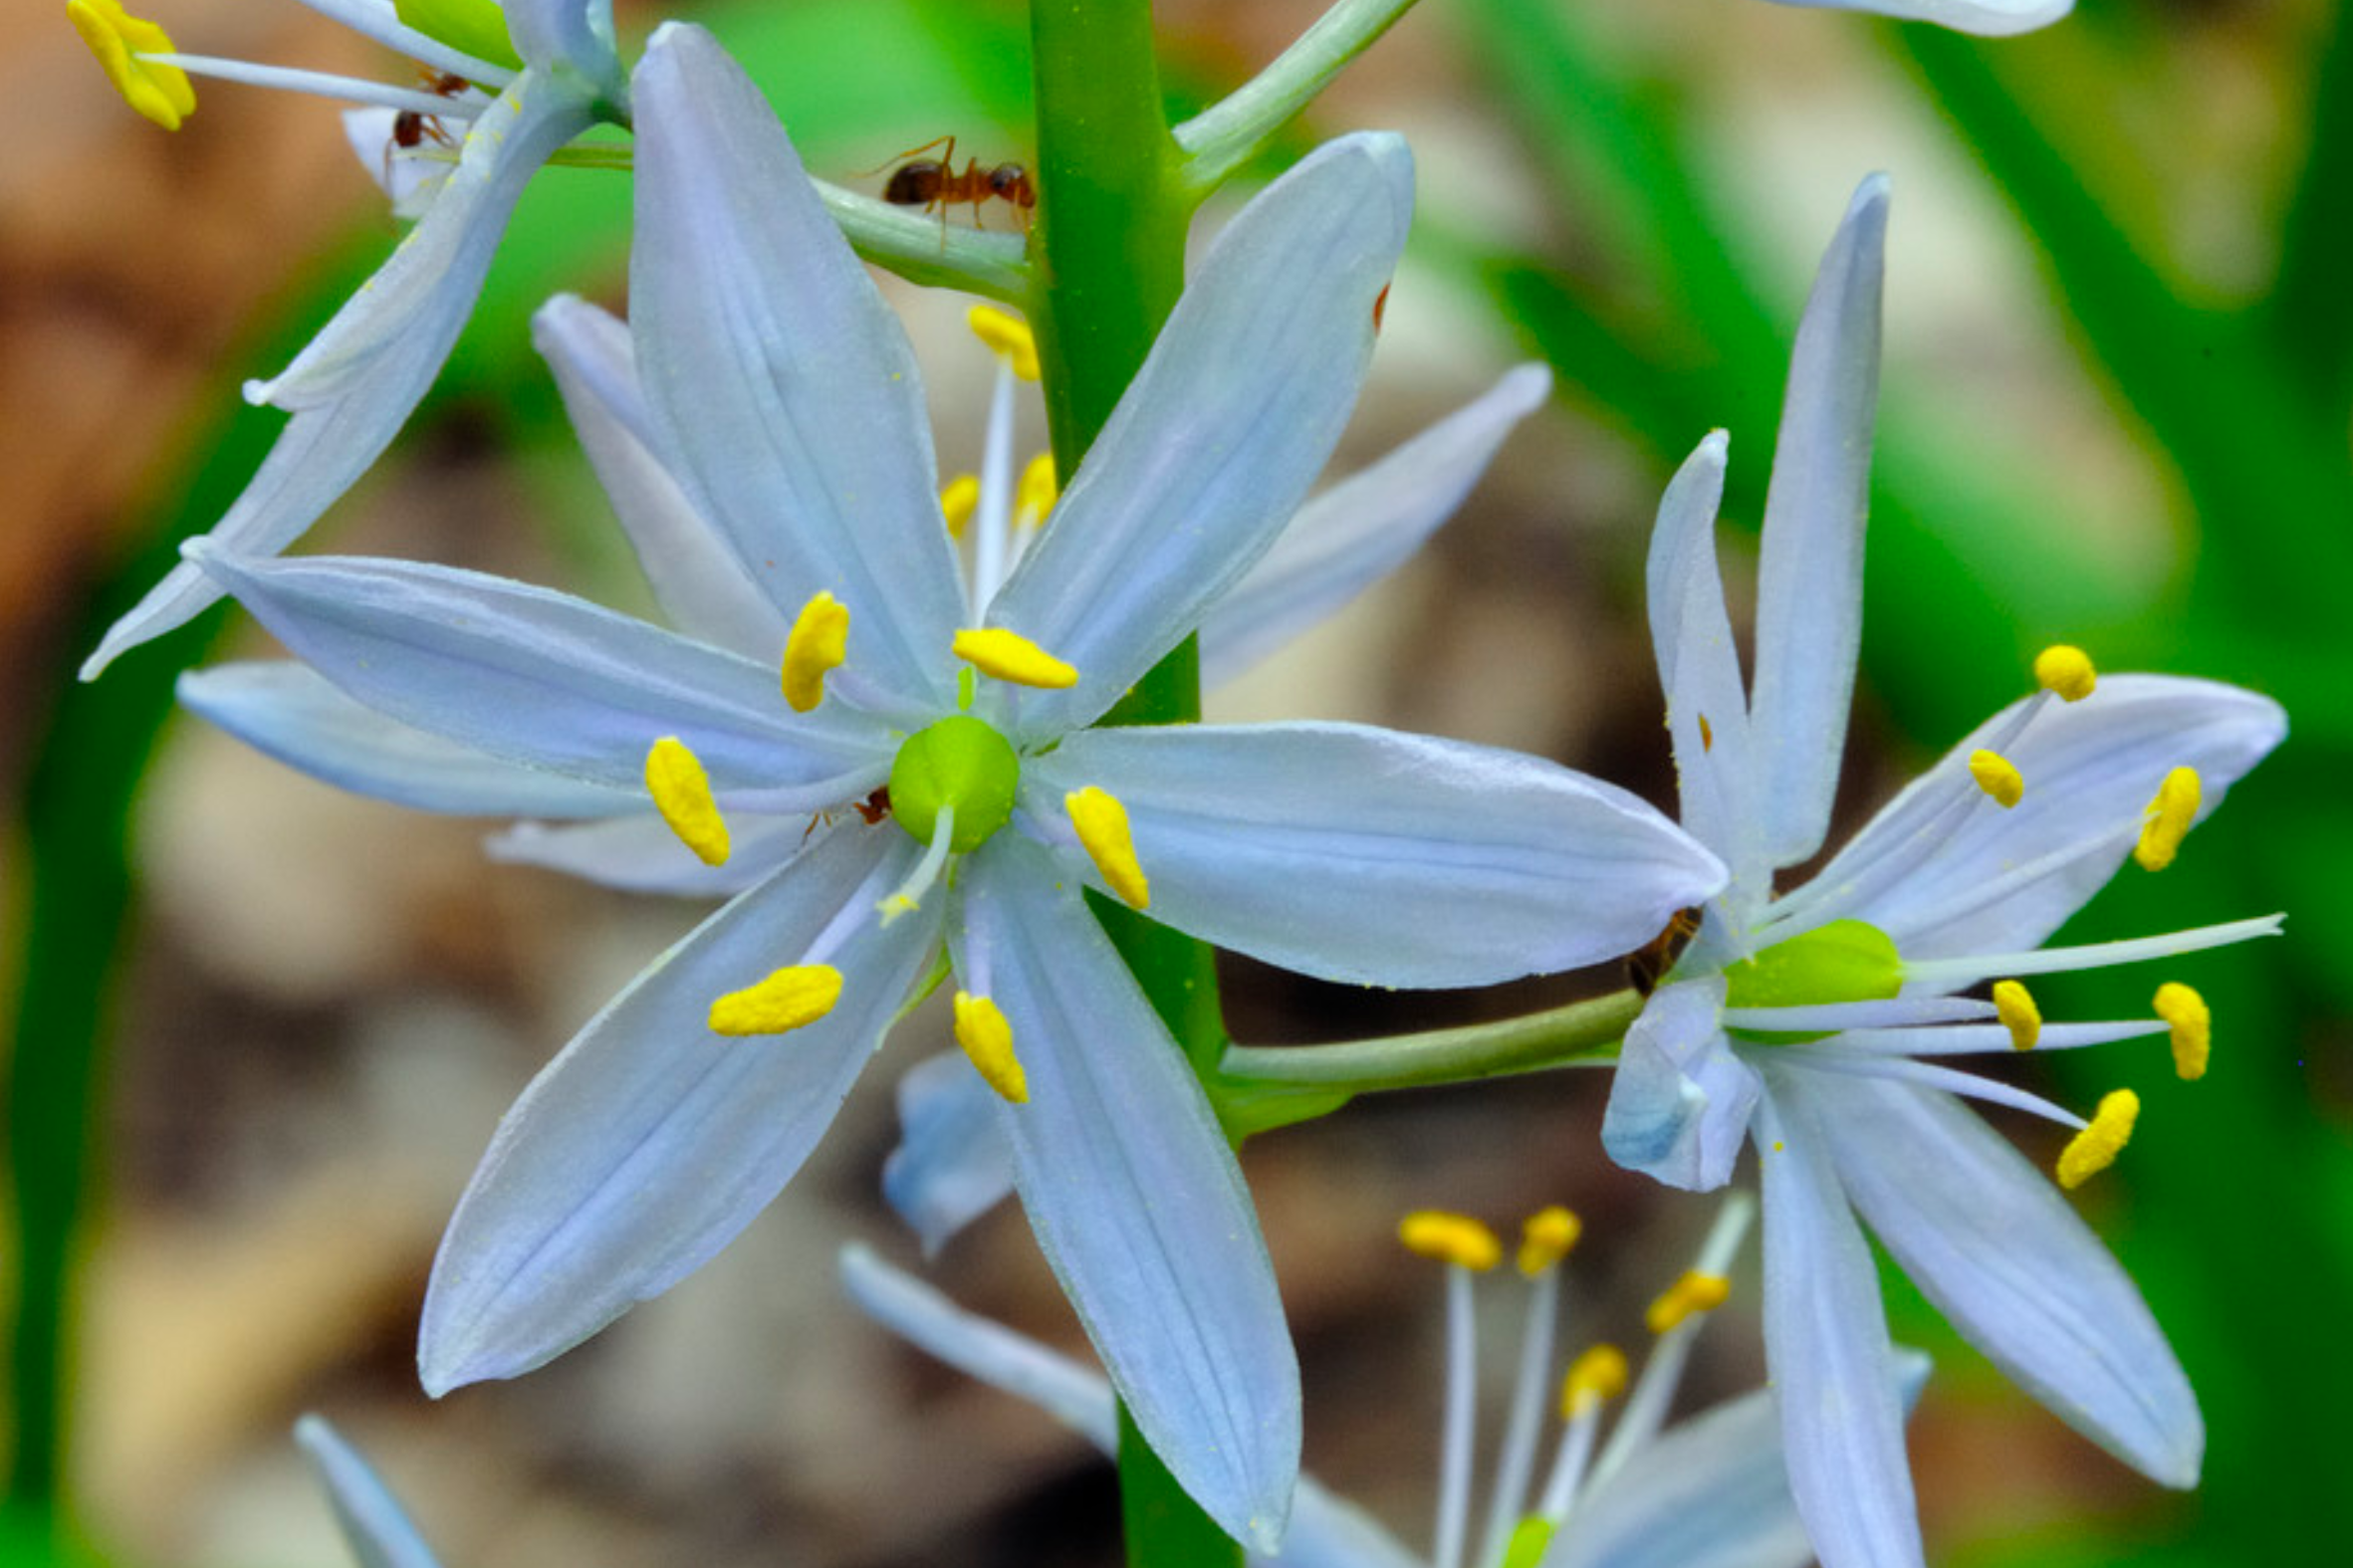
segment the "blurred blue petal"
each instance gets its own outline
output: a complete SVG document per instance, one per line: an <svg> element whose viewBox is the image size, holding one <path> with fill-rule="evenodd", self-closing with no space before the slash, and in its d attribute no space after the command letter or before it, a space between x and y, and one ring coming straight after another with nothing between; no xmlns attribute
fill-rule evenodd
<svg viewBox="0 0 2353 1568"><path fill-rule="evenodd" d="M895 1092L902 1138L885 1162L882 1178L883 1195L899 1218L915 1231L928 1258L959 1231L1014 1192L1015 1176L1011 1145L998 1110L999 1098L960 1052L948 1052L925 1058L903 1073Z"/></svg>
<svg viewBox="0 0 2353 1568"><path fill-rule="evenodd" d="M1874 13L1902 20L1914 20L1939 24L1958 31L1987 36L2008 36L2040 28L2067 16L2075 0L1776 0L1776 3L1809 8L1833 8Z"/></svg>
<svg viewBox="0 0 2353 1568"><path fill-rule="evenodd" d="M397 1500L360 1454L350 1446L324 1418L307 1414L296 1423L295 1436L326 1488L339 1525L361 1568L438 1568L437 1561Z"/></svg>
<svg viewBox="0 0 2353 1568"><path fill-rule="evenodd" d="M724 865L709 866L687 848L640 794L632 803L635 813L593 822L553 826L523 821L485 840L486 852L495 860L541 867L620 890L686 897L730 897L758 884L804 848L816 824L807 816L766 817L747 812L729 813L732 851Z"/></svg>

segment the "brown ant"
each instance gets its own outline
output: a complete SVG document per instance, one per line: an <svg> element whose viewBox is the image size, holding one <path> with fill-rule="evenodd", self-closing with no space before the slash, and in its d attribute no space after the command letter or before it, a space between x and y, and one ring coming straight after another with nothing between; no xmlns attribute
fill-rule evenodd
<svg viewBox="0 0 2353 1568"><path fill-rule="evenodd" d="M1673 967L1700 929L1704 914L1701 906L1678 910L1660 933L1624 960L1630 986L1641 996L1648 998Z"/></svg>
<svg viewBox="0 0 2353 1568"><path fill-rule="evenodd" d="M457 142L437 116L417 110L404 110L395 113L384 155L384 184L389 187L391 161L395 151L413 151L428 140L444 147L455 147ZM420 73L427 91L439 97L454 99L468 90L472 84L460 74L444 73Z"/></svg>
<svg viewBox="0 0 2353 1568"><path fill-rule="evenodd" d="M952 205L970 203L975 227L982 227L982 207L991 197L1003 200L1018 213L1025 232L1029 228L1037 201L1036 189L1026 166L1009 161L984 170L976 157L968 160L961 174L954 169L955 136L945 135L900 154L890 161L898 164L885 185L880 199L892 205L938 209L944 237L947 209ZM944 145L944 152L936 159L916 156Z"/></svg>
<svg viewBox="0 0 2353 1568"><path fill-rule="evenodd" d="M875 787L867 796L851 805L867 826L876 825L888 818L892 810L888 784ZM830 825L833 813L828 810L822 810L814 814L804 836L805 844L821 825Z"/></svg>

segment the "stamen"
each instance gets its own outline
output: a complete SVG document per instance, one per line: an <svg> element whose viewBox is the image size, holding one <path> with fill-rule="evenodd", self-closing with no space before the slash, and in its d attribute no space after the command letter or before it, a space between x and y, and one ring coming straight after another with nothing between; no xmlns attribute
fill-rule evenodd
<svg viewBox="0 0 2353 1568"><path fill-rule="evenodd" d="M1550 1382L1561 1273L1555 1264L1575 1241L1576 1219L1567 1210L1555 1206L1526 1221L1519 1264L1529 1280L1520 1358L1487 1514L1475 1562L1492 1565L1508 1560L1521 1531L1516 1526L1526 1509Z"/></svg>
<svg viewBox="0 0 2353 1568"><path fill-rule="evenodd" d="M2069 702L2079 701L2091 694L2096 684L2096 672L2091 660L2081 648L2060 644L2047 647L2034 660L2033 671L2037 684Z"/></svg>
<svg viewBox="0 0 2353 1568"><path fill-rule="evenodd" d="M1563 1381L1560 1410L1563 1420L1574 1420L1624 1392L1629 1379L1629 1363L1623 1352L1613 1345L1597 1344L1584 1351L1571 1366Z"/></svg>
<svg viewBox="0 0 2353 1568"><path fill-rule="evenodd" d="M1053 453L1049 451L1038 454L1025 468L1016 486L1016 512L1018 517L1031 526L1041 525L1059 498L1059 477Z"/></svg>
<svg viewBox="0 0 2353 1568"><path fill-rule="evenodd" d="M2023 780L2014 765L1996 752L1981 749L1973 752L1968 762L1969 771L1981 789L2005 809L2015 806L2022 797Z"/></svg>
<svg viewBox="0 0 2353 1568"><path fill-rule="evenodd" d="M2158 871L2170 866L2198 813L2202 795L2201 780L2195 769L2184 765L2169 772L2151 802L2133 857L2147 870Z"/></svg>
<svg viewBox="0 0 2353 1568"><path fill-rule="evenodd" d="M1435 1210L1410 1213L1399 1223L1399 1240L1414 1253L1478 1272L1494 1268L1502 1258L1502 1244L1491 1229L1474 1218Z"/></svg>
<svg viewBox="0 0 2353 1568"><path fill-rule="evenodd" d="M1625 1391L1629 1369L1624 1354L1611 1345L1589 1347L1572 1365L1562 1383L1560 1409L1567 1426L1539 1500L1536 1514L1556 1528L1565 1520L1586 1477L1597 1439L1599 1411L1605 1402Z"/></svg>
<svg viewBox="0 0 2353 1568"><path fill-rule="evenodd" d="M2002 980L1993 987L1993 998L2000 1019L2009 1031L2013 1047L2020 1052L2032 1048L2039 1038L2042 1020L2038 1008L2026 988L2016 980Z"/></svg>
<svg viewBox="0 0 2353 1568"><path fill-rule="evenodd" d="M665 822L681 841L706 865L725 865L731 849L728 829L715 801L706 771L692 751L676 736L659 738L649 750L644 767L645 785Z"/></svg>
<svg viewBox="0 0 2353 1568"><path fill-rule="evenodd" d="M1090 785L1064 795L1064 806L1080 843L1111 890L1132 908L1142 911L1149 907L1150 886L1135 852L1128 817L1123 803L1102 788Z"/></svg>
<svg viewBox="0 0 2353 1568"><path fill-rule="evenodd" d="M954 636L952 653L989 676L1014 684L1045 689L1064 689L1074 686L1079 678L1077 670L1021 635L1006 628L963 629Z"/></svg>
<svg viewBox="0 0 2353 1568"><path fill-rule="evenodd" d="M1646 1312L1646 1326L1653 1335L1664 1334L1694 1315L1719 1307L1729 1296L1730 1282L1725 1276L1688 1270L1652 1302Z"/></svg>
<svg viewBox="0 0 2353 1568"><path fill-rule="evenodd" d="M142 60L141 55L174 53L174 45L163 29L155 23L127 15L117 0L68 0L68 16L118 92L134 111L166 130L176 130L195 107L194 91L186 74L175 67Z"/></svg>
<svg viewBox="0 0 2353 1568"><path fill-rule="evenodd" d="M951 480L940 492L940 503L947 532L952 539L961 541L977 507L982 493L979 477L965 473Z"/></svg>
<svg viewBox="0 0 2353 1568"><path fill-rule="evenodd" d="M1011 1104L1025 1104L1029 1099L1025 1072L1014 1050L1013 1031L1003 1012L990 998L959 991L953 997L954 1030L956 1038L984 1080Z"/></svg>
<svg viewBox="0 0 2353 1568"><path fill-rule="evenodd" d="M937 881L950 853L954 836L956 811L953 803L943 803L938 807L930 840L922 857L900 887L876 903L881 925L885 927L919 908L921 899Z"/></svg>
<svg viewBox="0 0 2353 1568"><path fill-rule="evenodd" d="M2056 1167L2056 1177L2061 1187L2072 1191L2094 1175L2110 1167L2128 1142L2141 1109L2137 1095L2129 1089L2118 1089L2104 1096L2090 1124L2075 1136L2063 1150Z"/></svg>
<svg viewBox="0 0 2353 1568"><path fill-rule="evenodd" d="M2171 1048L2178 1077L2187 1081L2202 1078L2207 1069L2211 1043L2211 1011L2199 992L2184 984L2168 982L2161 986L2154 997L2154 1010L2170 1027Z"/></svg>
<svg viewBox="0 0 2353 1568"><path fill-rule="evenodd" d="M838 1002L843 983L841 973L830 965L792 966L778 970L754 986L718 997L709 1008L708 1026L717 1033L733 1036L781 1034L814 1023L828 1014Z"/></svg>
<svg viewBox="0 0 2353 1568"><path fill-rule="evenodd" d="M819 591L802 607L791 630L782 663L782 688L786 701L797 712L808 713L823 701L825 675L844 662L850 611L828 591Z"/></svg>
<svg viewBox="0 0 2353 1568"><path fill-rule="evenodd" d="M1581 1238L1582 1221L1564 1206L1550 1206L1530 1217L1524 1223L1524 1233L1517 1260L1520 1272L1531 1278L1557 1265Z"/></svg>
<svg viewBox="0 0 2353 1568"><path fill-rule="evenodd" d="M1905 984L1924 989L1946 989L1970 985L1995 974L2023 975L2061 973L2173 956L2279 934L2284 916L2275 914L2149 937L1995 955L1965 955L1952 958L1906 961L1902 967Z"/></svg>
<svg viewBox="0 0 2353 1568"><path fill-rule="evenodd" d="M1021 379L1035 382L1040 379L1041 369L1034 332L1026 322L1002 310L984 305L973 307L968 315L968 325L983 344L1001 356Z"/></svg>
<svg viewBox="0 0 2353 1568"><path fill-rule="evenodd" d="M1467 1266L1449 1267L1446 1278L1446 1352L1447 1372L1442 1419L1434 1568L1460 1568L1467 1530L1477 1384L1476 1328L1472 1309L1471 1274ZM1402 1233L1420 1217L1409 1216L1401 1229ZM1458 1216L1440 1217L1475 1226ZM1488 1245L1501 1252L1491 1233Z"/></svg>
<svg viewBox="0 0 2353 1568"><path fill-rule="evenodd" d="M1705 1312L1695 1312L1657 1337L1614 1426L1609 1444L1592 1462L1589 1485L1605 1484L1631 1456L1643 1450L1663 1427L1697 1334L1706 1321ZM1690 1269L1694 1274L1720 1278L1727 1274L1755 1218L1756 1204L1749 1196L1735 1193L1725 1199Z"/></svg>

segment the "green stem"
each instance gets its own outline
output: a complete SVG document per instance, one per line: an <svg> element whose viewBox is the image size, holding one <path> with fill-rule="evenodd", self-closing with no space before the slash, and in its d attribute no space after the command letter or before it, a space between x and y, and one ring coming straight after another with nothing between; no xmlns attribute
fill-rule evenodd
<svg viewBox="0 0 2353 1568"><path fill-rule="evenodd" d="M1238 168L1262 152L1284 124L1308 105L1347 64L1368 48L1408 11L1417 0L1337 0L1288 49L1264 71L1216 105L1175 128L1175 139L1188 156L1182 174L1188 188L1204 196Z"/></svg>
<svg viewBox="0 0 2353 1568"><path fill-rule="evenodd" d="M1318 1046L1266 1047L1230 1046L1223 1055L1221 1073L1246 1085L1311 1086L1349 1093L1449 1083L1603 1060L1640 1013L1644 999L1630 990L1504 1021Z"/></svg>

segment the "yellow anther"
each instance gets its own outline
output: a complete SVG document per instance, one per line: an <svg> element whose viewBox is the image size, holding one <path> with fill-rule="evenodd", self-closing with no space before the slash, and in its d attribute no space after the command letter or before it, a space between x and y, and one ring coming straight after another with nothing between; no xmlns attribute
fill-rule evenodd
<svg viewBox="0 0 2353 1568"><path fill-rule="evenodd" d="M791 630L782 663L782 688L786 701L795 711L805 713L816 709L823 700L825 675L844 661L850 613L829 591L820 591L802 607Z"/></svg>
<svg viewBox="0 0 2353 1568"><path fill-rule="evenodd" d="M1628 1383L1629 1367L1625 1354L1613 1345L1597 1344L1584 1351L1570 1367L1563 1380L1560 1408L1563 1420L1573 1420L1623 1393Z"/></svg>
<svg viewBox="0 0 2353 1568"><path fill-rule="evenodd" d="M1064 795L1064 806L1080 843L1112 892L1138 911L1148 909L1150 898L1149 882L1136 855L1126 809L1117 798L1101 788L1091 785Z"/></svg>
<svg viewBox="0 0 2353 1568"><path fill-rule="evenodd" d="M1476 1271L1485 1271L1494 1268L1502 1258L1502 1243L1493 1231L1476 1219L1448 1212L1430 1210L1409 1214L1399 1223L1399 1239L1408 1249L1420 1255Z"/></svg>
<svg viewBox="0 0 2353 1568"><path fill-rule="evenodd" d="M1992 751L1980 749L1973 752L1968 761L1969 772L1981 789L2005 809L2015 806L2023 796L2023 780L2016 768L2006 759Z"/></svg>
<svg viewBox="0 0 2353 1568"><path fill-rule="evenodd" d="M1516 1265L1525 1276L1533 1277L1554 1266L1573 1248L1581 1236L1582 1223L1576 1215L1564 1207L1554 1205L1546 1208L1526 1220Z"/></svg>
<svg viewBox="0 0 2353 1568"><path fill-rule="evenodd" d="M2096 672L2091 660L2081 648L2059 643L2045 649L2034 659L2033 672L2037 684L2069 702L2079 701L2092 693L2096 684Z"/></svg>
<svg viewBox="0 0 2353 1568"><path fill-rule="evenodd" d="M2063 1150L2056 1167L2056 1177L2062 1188L2072 1190L2113 1163L2130 1139L2141 1106L2136 1094L2128 1089L2118 1089L2103 1097L2090 1124L2075 1135Z"/></svg>
<svg viewBox="0 0 2353 1568"><path fill-rule="evenodd" d="M2183 766L2169 771L2148 808L2141 833L2133 854L2138 863L2151 872L2162 870L2171 864L2198 813L2202 797L2201 779L2194 768Z"/></svg>
<svg viewBox="0 0 2353 1568"><path fill-rule="evenodd" d="M2195 1081L2206 1073L2211 1045L2211 1011L2199 993L2187 985L2169 982L2161 986L2154 997L2154 1008L2160 1018L2169 1023L2171 1046L2178 1077Z"/></svg>
<svg viewBox="0 0 2353 1568"><path fill-rule="evenodd" d="M955 478L942 488L939 499L948 534L953 539L961 539L976 510L980 496L980 484L976 475L964 474Z"/></svg>
<svg viewBox="0 0 2353 1568"><path fill-rule="evenodd" d="M841 973L827 964L782 968L752 987L721 996L710 1007L707 1025L717 1033L733 1036L782 1034L820 1020L834 1008L843 985Z"/></svg>
<svg viewBox="0 0 2353 1568"><path fill-rule="evenodd" d="M1015 1052L1012 1027L999 1007L987 996L976 997L960 990L953 998L954 1035L984 1080L1007 1101L1020 1105L1028 1101L1026 1074Z"/></svg>
<svg viewBox="0 0 2353 1568"><path fill-rule="evenodd" d="M1664 1334L1694 1314L1711 1310L1723 1304L1730 1294L1730 1281L1723 1276L1691 1270L1686 1272L1655 1299L1646 1310L1646 1327L1654 1334Z"/></svg>
<svg viewBox="0 0 2353 1568"><path fill-rule="evenodd" d="M2027 989L2015 980L2004 980L1996 983L1993 989L1993 999L2000 1020L2009 1031L2014 1049L2022 1051L2032 1048L2038 1039L2042 1020L2038 1008Z"/></svg>
<svg viewBox="0 0 2353 1568"><path fill-rule="evenodd" d="M1050 512L1059 498L1059 476L1053 455L1050 451L1040 453L1025 468L1016 486L1016 515L1041 523Z"/></svg>
<svg viewBox="0 0 2353 1568"><path fill-rule="evenodd" d="M663 819L680 840L705 864L724 865L730 856L730 834L714 799L706 771L691 750L675 736L659 738L649 750L643 771L646 786Z"/></svg>
<svg viewBox="0 0 2353 1568"><path fill-rule="evenodd" d="M973 307L968 316L968 325L984 345L1000 355L1020 378L1032 381L1040 380L1041 369L1034 333L1026 322L1002 310L983 305Z"/></svg>
<svg viewBox="0 0 2353 1568"><path fill-rule="evenodd" d="M952 644L952 654L977 668L982 673L1013 684L1048 689L1066 689L1077 684L1078 670L1019 634L1004 628L965 629L957 632Z"/></svg>
<svg viewBox="0 0 2353 1568"><path fill-rule="evenodd" d="M192 83L178 68L144 61L142 55L175 53L171 39L157 24L127 15L118 0L68 0L67 14L115 88L135 112L167 130L176 130L196 106Z"/></svg>

